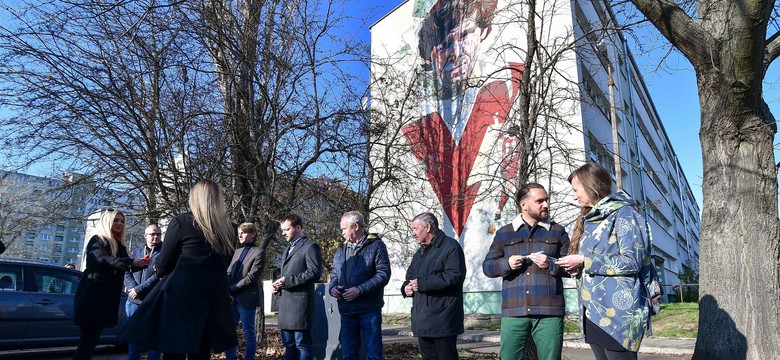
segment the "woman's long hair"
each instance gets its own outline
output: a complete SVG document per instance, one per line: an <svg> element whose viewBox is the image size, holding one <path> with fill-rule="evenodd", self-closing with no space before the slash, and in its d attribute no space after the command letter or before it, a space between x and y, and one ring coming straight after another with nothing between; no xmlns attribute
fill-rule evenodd
<svg viewBox="0 0 780 360"><path fill-rule="evenodd" d="M587 162L572 173L568 178L570 184L575 176L578 178L589 199L591 204L595 205L602 199L610 194L612 190L612 180L608 171L600 165L592 162ZM580 239L584 231L584 222L583 217L593 209L589 206L583 206L579 217L572 232L569 248L569 254L576 254L579 250L579 245Z"/></svg>
<svg viewBox="0 0 780 360"><path fill-rule="evenodd" d="M224 255L232 254L236 240L236 232L231 223L226 211L225 202L221 189L217 183L209 179L204 179L198 181L192 188L189 195L189 205L194 217L196 224L204 233L208 242L217 253Z"/></svg>
<svg viewBox="0 0 780 360"><path fill-rule="evenodd" d="M98 223L96 224L95 233L103 244L108 244L112 256L116 257L118 249L117 242L119 242L126 250L127 246L125 240L125 226L122 227L122 230L117 240L112 231L113 222L117 215L121 215L125 218L124 214L117 210L111 209L107 209L102 212Z"/></svg>

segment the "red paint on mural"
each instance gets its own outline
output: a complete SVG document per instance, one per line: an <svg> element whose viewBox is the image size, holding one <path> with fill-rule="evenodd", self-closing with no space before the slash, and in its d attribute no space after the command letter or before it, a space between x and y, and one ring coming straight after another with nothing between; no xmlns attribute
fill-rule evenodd
<svg viewBox="0 0 780 360"><path fill-rule="evenodd" d="M488 127L495 123L503 123L507 117L512 103L515 99L520 80L520 74L524 66L521 64L511 63L513 91L510 97L506 82L500 81L489 83L479 90L475 103L459 142L454 139L447 124L438 113L434 112L403 128L403 132L417 160L426 165L426 176L454 228L457 238L461 235L481 185L478 181L469 186L468 181ZM517 172L517 156L506 156L505 149L502 149L503 160L501 166L501 175L506 176L513 171ZM501 208L506 201L505 195L501 201Z"/></svg>

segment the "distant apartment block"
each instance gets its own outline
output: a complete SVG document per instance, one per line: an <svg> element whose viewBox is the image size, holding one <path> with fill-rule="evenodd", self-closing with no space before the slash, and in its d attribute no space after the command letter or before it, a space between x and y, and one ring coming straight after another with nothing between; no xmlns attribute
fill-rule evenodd
<svg viewBox="0 0 780 360"><path fill-rule="evenodd" d="M113 206L130 213L117 204L127 204L126 196L121 196L109 189L104 189L80 175L68 174L58 179L35 176L16 172L0 171L0 236L8 248L3 256L16 257L40 260L62 265L69 263L80 265L85 240L92 234L87 232L87 218L97 211ZM126 238L130 244L132 239L142 239L143 228L139 231L131 220L126 231Z"/></svg>

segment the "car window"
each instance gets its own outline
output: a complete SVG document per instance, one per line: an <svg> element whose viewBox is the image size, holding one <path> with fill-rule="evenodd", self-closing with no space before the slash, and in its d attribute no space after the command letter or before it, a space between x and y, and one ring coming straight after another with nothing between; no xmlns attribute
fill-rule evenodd
<svg viewBox="0 0 780 360"><path fill-rule="evenodd" d="M17 266L9 265L0 265L0 291L22 291L24 282L23 281L22 271L21 267Z"/></svg>
<svg viewBox="0 0 780 360"><path fill-rule="evenodd" d="M60 270L49 268L44 268L34 267L33 271L36 282L38 286L38 292L48 293L69 294L75 294L79 279L78 275L66 270Z"/></svg>

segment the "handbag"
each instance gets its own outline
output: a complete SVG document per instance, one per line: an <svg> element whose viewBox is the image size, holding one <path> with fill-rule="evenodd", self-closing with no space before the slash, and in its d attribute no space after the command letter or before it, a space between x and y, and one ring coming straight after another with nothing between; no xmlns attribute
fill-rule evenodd
<svg viewBox="0 0 780 360"><path fill-rule="evenodd" d="M651 263L650 268L650 279L649 284L647 284L649 312L651 316L656 315L660 312L660 299L663 294L663 290L659 281L655 267Z"/></svg>
<svg viewBox="0 0 780 360"><path fill-rule="evenodd" d="M645 285L647 293L647 297L649 312L651 316L657 315L661 311L660 303L660 299L663 294L663 290L655 266L650 264L649 278ZM652 259L653 248L653 244L651 231L649 223L645 220L646 231L650 246L650 256Z"/></svg>

